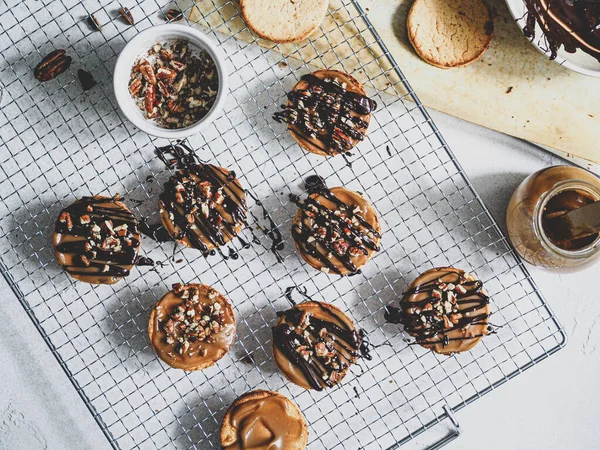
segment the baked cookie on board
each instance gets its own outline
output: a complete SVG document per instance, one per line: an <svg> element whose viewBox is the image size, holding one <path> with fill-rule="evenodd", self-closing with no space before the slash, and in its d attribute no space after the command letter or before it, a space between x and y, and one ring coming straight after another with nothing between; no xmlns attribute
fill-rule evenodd
<svg viewBox="0 0 600 450"><path fill-rule="evenodd" d="M416 52L425 62L440 68L448 68L465 66L479 59L490 45L493 32L493 22L491 14L487 6L483 0L415 0L409 12L407 22L408 37Z"/></svg>
<svg viewBox="0 0 600 450"><path fill-rule="evenodd" d="M329 4L329 0L240 0L241 15L248 27L261 38L277 43L287 43L300 41L306 38L320 25L324 18Z"/></svg>

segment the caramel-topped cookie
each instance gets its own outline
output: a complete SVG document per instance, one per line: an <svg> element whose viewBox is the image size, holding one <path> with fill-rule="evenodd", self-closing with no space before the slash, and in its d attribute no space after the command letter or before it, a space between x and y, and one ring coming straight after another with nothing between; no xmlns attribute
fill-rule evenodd
<svg viewBox="0 0 600 450"><path fill-rule="evenodd" d="M189 165L179 170L165 183L163 192L160 196L159 205L163 225L170 235L185 246L198 249L205 253L225 244L235 237L246 223L247 209L246 194L234 173L214 165L198 163Z"/></svg>
<svg viewBox="0 0 600 450"><path fill-rule="evenodd" d="M166 294L154 307L150 315L148 329L151 344L158 356L165 362L172 367L189 371L207 369L224 356L231 347L235 339L236 329L234 313L231 305L225 297L209 286L194 284L183 285L178 283L173 286L173 290Z"/></svg>
<svg viewBox="0 0 600 450"><path fill-rule="evenodd" d="M470 350L488 333L489 299L483 289L483 283L472 275L451 267L429 269L412 282L401 301L397 319L403 324L406 332L416 338L417 344L441 354L450 354Z"/></svg>
<svg viewBox="0 0 600 450"><path fill-rule="evenodd" d="M84 197L76 201L61 211L55 226L53 237L53 246L58 261L71 277L81 281L94 284L114 284L129 274L132 267L136 264L141 243L141 237L137 220L117 195L113 198L104 196Z"/></svg>
<svg viewBox="0 0 600 450"><path fill-rule="evenodd" d="M305 450L308 439L308 428L305 419L297 405L280 393L271 391L258 390L249 392L238 398L229 408L223 420L220 435L221 444L224 450Z"/></svg>
<svg viewBox="0 0 600 450"><path fill-rule="evenodd" d="M302 202L295 194L290 197L299 207L292 226L292 234L297 249L304 260L313 267L326 273L345 275L357 273L364 264L379 250L380 228L377 216L372 206L359 194L341 187L327 188L322 178L314 175L305 180L309 196Z"/></svg>
<svg viewBox="0 0 600 450"><path fill-rule="evenodd" d="M306 389L322 390L340 383L347 373L351 365L355 363L361 354L369 359L368 351L363 344L363 338L351 319L338 308L331 304L308 300L282 313L273 331L273 353L276 364L288 380Z"/></svg>
<svg viewBox="0 0 600 450"><path fill-rule="evenodd" d="M334 70L321 70L303 76L290 93L284 110L275 114L274 119L280 122L286 122L291 135L301 147L313 153L325 156L330 156L347 152L365 138L372 114L376 107L376 102L368 97L362 85L354 78L346 73Z"/></svg>

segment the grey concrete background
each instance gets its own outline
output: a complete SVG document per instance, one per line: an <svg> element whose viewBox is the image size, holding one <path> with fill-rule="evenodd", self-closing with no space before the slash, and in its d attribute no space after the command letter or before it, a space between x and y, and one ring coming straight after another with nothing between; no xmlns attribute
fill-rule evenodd
<svg viewBox="0 0 600 450"><path fill-rule="evenodd" d="M451 449L566 449L599 448L597 419L600 415L600 361L598 350L600 346L600 304L598 293L600 282L600 264L578 273L565 274L530 268L534 279L566 330L570 340L566 348L458 413L463 435L446 448ZM3 385L0 391L0 450L74 449L109 449L109 445L85 406L5 282L0 279L0 315L4 318L0 341L0 375ZM434 119L482 198L499 224L504 228L505 210L512 192L528 174L543 167L563 162L529 144L439 113L433 113ZM410 447L425 448L444 432L446 425L441 423L433 432L416 439Z"/></svg>

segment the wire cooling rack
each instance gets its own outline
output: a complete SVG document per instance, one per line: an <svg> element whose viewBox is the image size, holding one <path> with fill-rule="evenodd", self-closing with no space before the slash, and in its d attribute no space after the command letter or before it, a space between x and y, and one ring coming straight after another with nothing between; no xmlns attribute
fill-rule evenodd
<svg viewBox="0 0 600 450"><path fill-rule="evenodd" d="M114 448L219 448L218 429L226 409L241 393L258 388L276 389L291 397L301 407L310 425L309 449L387 449L399 446L558 350L566 338L520 261L516 258L356 0L332 0L322 29L298 45L275 46L258 40L245 28L232 1L202 0L198 5L139 0L126 2L137 22L130 28L118 17L119 2L0 0L0 80L6 92L0 112L0 227L2 272ZM70 280L56 262L49 242L59 210L82 195L121 193L136 215L158 223L157 198L169 172L155 155L155 147L168 144L139 132L121 116L112 92L112 71L116 56L128 40L140 30L164 22L164 12L173 6L184 10L188 24L201 28L221 45L228 56L231 89L223 114L206 130L187 141L201 159L235 170L243 185L263 204L250 200L251 229L242 232L250 240L253 233L261 243L245 249L234 243L240 258L226 260L218 255L204 259L197 251L144 238L143 253L161 263L154 270L142 267L114 286L95 286ZM303 286L311 297L341 306L367 332L374 347L372 361L361 361L339 387L322 392L305 391L284 381L271 359L271 329L278 311L290 307L283 294L289 286ZM385 323L385 306L396 302L412 279L429 267L454 265L477 273L491 296L492 321L498 329L468 353L446 358L410 344L399 326ZM330 186L341 185L360 192L375 205L383 228L382 249L359 275L340 279L309 268L294 251L290 229L295 207L288 199L290 193L302 194L302 180L315 172L325 178ZM357 147L349 167L343 157L324 158L304 152L295 144L284 127L270 118L302 74L323 66L344 69L360 80L378 104L366 140ZM238 339L231 351L214 367L194 374L165 367L149 347L146 329L150 308L176 281L211 284L234 302L238 323ZM54 48L64 48L73 58L71 69L56 79L42 84L33 79L32 68ZM83 93L75 74L80 67L91 72L99 85ZM279 263L267 232L280 232L285 240ZM84 19L92 12L103 25L103 32L92 31Z"/></svg>

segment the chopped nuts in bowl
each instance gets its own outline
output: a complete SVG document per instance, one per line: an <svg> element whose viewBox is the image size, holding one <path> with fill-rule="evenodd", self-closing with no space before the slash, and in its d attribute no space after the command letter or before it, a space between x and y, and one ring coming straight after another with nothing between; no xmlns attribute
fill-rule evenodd
<svg viewBox="0 0 600 450"><path fill-rule="evenodd" d="M196 133L217 117L223 105L227 91L227 75L221 51L203 34L197 30L185 25L169 24L150 28L140 33L125 46L116 63L114 75L114 90L120 108L128 119L136 126L150 135L171 139L181 139Z"/></svg>

